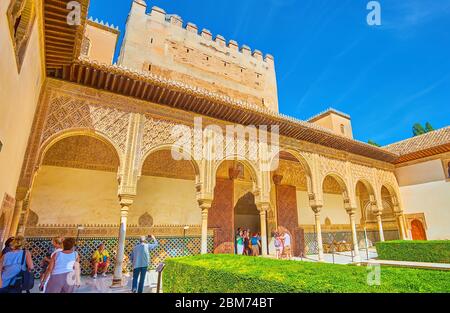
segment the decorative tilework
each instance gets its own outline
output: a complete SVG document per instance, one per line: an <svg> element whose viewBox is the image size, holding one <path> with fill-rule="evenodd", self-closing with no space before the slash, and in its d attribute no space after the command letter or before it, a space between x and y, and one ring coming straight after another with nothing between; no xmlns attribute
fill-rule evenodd
<svg viewBox="0 0 450 313"><path fill-rule="evenodd" d="M156 237L159 242L159 246L151 253L152 263L151 267L154 268L170 256L170 258L200 254L201 242L201 237L195 236L188 236L184 237ZM80 255L81 271L81 275L90 275L92 270L91 257L99 244L103 242L111 256L111 265L108 272L113 272L115 261L118 242L118 238L96 238L79 238L77 246ZM39 279L42 268L41 262L51 247L51 238L45 238L29 237L27 240L27 248L31 251L33 261L35 268L35 277ZM126 240L125 253L126 269L132 271L132 266L128 259L134 247L139 241L139 237L128 237ZM208 236L208 252L212 252L214 244L214 237Z"/></svg>
<svg viewBox="0 0 450 313"><path fill-rule="evenodd" d="M322 232L322 241L324 245L330 245L334 242L344 242L350 244L350 249L347 250L352 250L352 235L350 231L346 232ZM305 231L305 238L306 254L316 254L318 253L316 237L315 233L308 232L307 234ZM367 231L367 238L369 243L369 247L373 247L375 243L380 241L378 231ZM397 240L400 238L398 230L384 230L385 241L393 240ZM359 248L365 248L364 233L363 231L358 231L357 234Z"/></svg>

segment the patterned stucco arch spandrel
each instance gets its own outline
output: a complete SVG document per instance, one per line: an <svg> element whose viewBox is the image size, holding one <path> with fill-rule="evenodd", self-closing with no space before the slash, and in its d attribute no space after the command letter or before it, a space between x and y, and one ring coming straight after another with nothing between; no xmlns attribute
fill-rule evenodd
<svg viewBox="0 0 450 313"><path fill-rule="evenodd" d="M98 133L98 137L111 144L117 152L122 163L124 158L128 128L130 117L130 113L75 97L57 92L47 91L39 104L33 126L32 131L22 169L21 177L18 188L18 194L22 194L31 187L32 181L44 151L49 147L49 144L61 136L68 136L72 132L78 134L90 134L94 136Z"/></svg>

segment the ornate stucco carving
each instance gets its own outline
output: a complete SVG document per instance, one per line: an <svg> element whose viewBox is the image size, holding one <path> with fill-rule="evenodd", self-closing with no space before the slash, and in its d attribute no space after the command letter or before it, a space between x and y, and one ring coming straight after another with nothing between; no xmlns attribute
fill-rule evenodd
<svg viewBox="0 0 450 313"><path fill-rule="evenodd" d="M88 129L100 132L114 143L120 150L123 154L125 150L127 129L129 120L129 113L113 108L105 107L90 103L85 100L75 98L60 94L54 94L50 100L48 112L44 129L42 134L41 143L46 141L50 137L65 130L74 129Z"/></svg>

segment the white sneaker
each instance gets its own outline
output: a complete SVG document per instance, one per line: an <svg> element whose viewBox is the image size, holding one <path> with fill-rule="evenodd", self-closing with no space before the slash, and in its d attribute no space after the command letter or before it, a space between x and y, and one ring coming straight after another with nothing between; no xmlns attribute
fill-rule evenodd
<svg viewBox="0 0 450 313"><path fill-rule="evenodd" d="M107 274L106 273L102 273L102 277L107 277Z"/></svg>
<svg viewBox="0 0 450 313"><path fill-rule="evenodd" d="M93 277L93 279L96 279L97 278L97 274L96 273Z"/></svg>

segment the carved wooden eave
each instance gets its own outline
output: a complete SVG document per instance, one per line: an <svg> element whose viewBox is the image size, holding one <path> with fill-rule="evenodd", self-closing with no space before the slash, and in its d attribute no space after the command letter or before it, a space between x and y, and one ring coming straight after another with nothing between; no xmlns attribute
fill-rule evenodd
<svg viewBox="0 0 450 313"><path fill-rule="evenodd" d="M413 152L408 154L402 155L395 161L395 164L399 164L416 160L445 153L450 152L450 143L446 143L448 144L445 144L426 149L418 151Z"/></svg>
<svg viewBox="0 0 450 313"><path fill-rule="evenodd" d="M43 0L43 12L45 47L45 54L47 75L52 76L54 72L60 70L62 66L70 64L73 60L77 58L80 53L81 42L83 37L89 3L89 0L80 0L76 1L81 5L81 24L70 26L66 20L71 10L66 8L70 0Z"/></svg>
<svg viewBox="0 0 450 313"><path fill-rule="evenodd" d="M319 126L271 111L261 106L237 100L196 87L191 86L185 83L171 80L153 74L130 70L119 66L102 64L84 59L79 59L52 73L51 77L90 87L115 93L212 117L234 123L245 125L279 125L280 135L318 144L332 148L390 163L394 163L398 156L383 149L341 136L337 135L326 129Z"/></svg>

